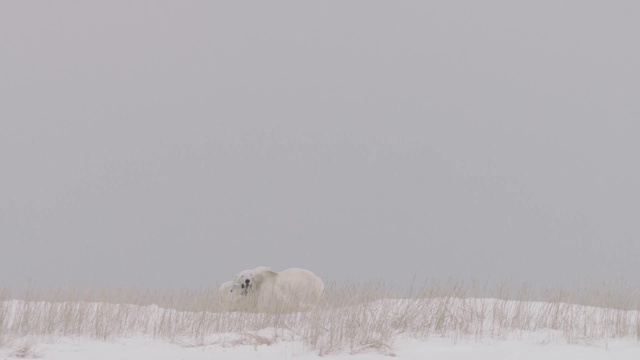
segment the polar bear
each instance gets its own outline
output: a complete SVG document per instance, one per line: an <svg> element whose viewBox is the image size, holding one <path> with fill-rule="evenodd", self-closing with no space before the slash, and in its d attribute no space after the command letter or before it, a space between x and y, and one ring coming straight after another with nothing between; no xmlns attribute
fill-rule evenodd
<svg viewBox="0 0 640 360"><path fill-rule="evenodd" d="M224 296L236 293L235 295L239 294L239 288L234 281L227 281L220 286L218 290L218 294L222 296Z"/></svg>
<svg viewBox="0 0 640 360"><path fill-rule="evenodd" d="M241 311L254 309L256 306L256 299L251 296L241 296L247 292L235 281L228 281L221 285L218 290L218 304L221 310L226 311Z"/></svg>
<svg viewBox="0 0 640 360"><path fill-rule="evenodd" d="M266 267L256 267L256 268L244 270L237 274L235 279L233 283L236 288L240 288L240 295L247 295L252 289L254 282L254 278L260 278L260 274L267 272L273 272L272 268Z"/></svg>
<svg viewBox="0 0 640 360"><path fill-rule="evenodd" d="M225 309L232 309L235 305L236 301L239 297L240 293L240 289L234 281L229 281L224 283L219 287L218 292L218 301L220 306Z"/></svg>
<svg viewBox="0 0 640 360"><path fill-rule="evenodd" d="M309 270L297 268L291 268L280 272L276 272L267 267L260 267L240 272L236 277L233 285L240 288L240 294L252 300L252 303L257 311L264 311L275 312L299 309L308 307L319 300L324 291L324 285L321 279Z"/></svg>

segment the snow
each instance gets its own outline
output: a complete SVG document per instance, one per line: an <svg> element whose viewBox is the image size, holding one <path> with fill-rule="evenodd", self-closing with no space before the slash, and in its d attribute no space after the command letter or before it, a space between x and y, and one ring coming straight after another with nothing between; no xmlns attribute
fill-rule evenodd
<svg viewBox="0 0 640 360"><path fill-rule="evenodd" d="M238 313L213 314L193 313L163 308L153 305L146 306L100 303L53 303L16 300L0 302L0 359L29 358L60 360L147 359L151 360L178 359L188 360L211 359L266 359L352 359L356 360L379 359L450 359L454 360L515 359L579 359L583 360L600 359L640 359L640 352L638 312L556 303L506 301L493 299L381 300L345 309L348 314L364 309L367 316L355 319L361 321L376 322L399 318L423 300L434 304L423 307L420 311L446 306L452 317L443 324L471 313L476 318L462 331L429 332L422 339L402 332L393 337L393 342L376 347L374 341L361 346L338 348L329 353L322 353L306 344L296 328L285 329L265 328L226 333L210 333L202 338L189 336L192 332L174 330L174 336L154 336L150 329L157 329L159 324L170 317L186 328L203 320L210 322L224 318L234 324L255 320L263 315ZM505 310L499 321L512 323L524 314L537 315L561 312L561 328L552 329L546 316L534 321L533 317L521 323L520 328L496 327L497 319L484 318L484 309ZM114 327L102 334L96 334L95 320L118 319L118 314L124 314L135 326L126 327L125 336ZM79 333L63 335L56 331L46 332L46 328L65 321L64 314L82 314L86 320L75 320ZM20 324L24 323L24 314L45 320L36 321L27 334L20 334ZM614 330L626 332L624 336L609 336ZM332 316L342 316L343 312L335 312Z"/></svg>
<svg viewBox="0 0 640 360"><path fill-rule="evenodd" d="M274 360L283 359L327 359L374 360L390 359L390 356L373 352L356 354L343 354L324 356L305 351L302 345L296 342L284 341L269 345L258 345L224 346L220 344L212 345L196 346L141 337L135 337L104 342L87 339L62 338L50 343L35 345L33 354L27 357L56 360L104 360L109 359L130 360L167 360L181 359L188 360L221 359L237 360L254 359ZM405 339L399 342L391 355L396 359L443 359L460 360L469 359L482 360L509 359L532 360L541 359L584 360L599 359L622 360L640 358L640 344L630 341L615 341L588 346L582 345L568 345L559 343L545 344L524 340L486 341L472 341L455 342L451 339L443 338L424 341ZM11 355L16 349L5 348L0 350L0 359L16 357Z"/></svg>

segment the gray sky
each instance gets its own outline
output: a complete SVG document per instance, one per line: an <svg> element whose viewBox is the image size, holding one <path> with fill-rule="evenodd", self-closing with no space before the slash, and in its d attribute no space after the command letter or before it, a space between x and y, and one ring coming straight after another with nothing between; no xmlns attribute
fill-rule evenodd
<svg viewBox="0 0 640 360"><path fill-rule="evenodd" d="M408 283L412 277L444 279L450 276L533 281L544 285L621 277L639 285L640 143L640 2L631 1L441 1L342 1L245 3L201 1L72 1L42 2L2 1L0 5L0 283L18 287L30 279L39 285L190 287L224 282L241 269L264 265L279 269L295 266L311 269L327 281L364 281L378 278L397 283Z"/></svg>

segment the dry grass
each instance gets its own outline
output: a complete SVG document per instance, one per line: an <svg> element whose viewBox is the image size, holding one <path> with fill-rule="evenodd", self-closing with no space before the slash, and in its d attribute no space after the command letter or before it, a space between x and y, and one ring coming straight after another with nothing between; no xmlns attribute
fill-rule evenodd
<svg viewBox="0 0 640 360"><path fill-rule="evenodd" d="M32 343L27 341L28 342L24 342L20 345L12 352L9 355L14 358L40 358L41 354L36 345Z"/></svg>
<svg viewBox="0 0 640 360"><path fill-rule="evenodd" d="M279 341L298 341L308 350L323 354L340 352L355 353L374 351L391 355L397 336L421 339L437 336L455 339L501 339L522 337L533 332L547 336L540 342L561 340L570 343L592 343L622 338L640 340L640 297L637 290L624 285L583 287L570 290L536 290L527 285L515 288L504 285L496 287L475 283L465 284L452 281L444 284L432 283L401 289L380 282L328 287L323 299L305 299L308 306L304 311L291 311L291 304L275 304L269 313L252 311L250 299L231 308L221 302L215 289L206 288L173 292L132 289L73 289L29 290L16 296L9 291L0 291L0 346L18 346L14 356L37 356L33 340L48 341L61 337L76 336L104 340L141 335L165 339L189 346L219 344L223 346L250 345L269 345Z"/></svg>

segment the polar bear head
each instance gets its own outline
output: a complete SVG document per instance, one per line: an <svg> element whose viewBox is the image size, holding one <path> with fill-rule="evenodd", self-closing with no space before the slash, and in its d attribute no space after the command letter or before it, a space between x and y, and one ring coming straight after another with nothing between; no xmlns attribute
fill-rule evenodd
<svg viewBox="0 0 640 360"><path fill-rule="evenodd" d="M239 288L240 295L247 295L250 293L258 291L261 285L265 279L276 276L278 274L267 267L257 267L257 268L240 271L233 282L235 290Z"/></svg>
<svg viewBox="0 0 640 360"><path fill-rule="evenodd" d="M219 294L224 295L238 295L241 293L241 289L239 285L232 281L231 281L223 283L219 288L218 291Z"/></svg>

